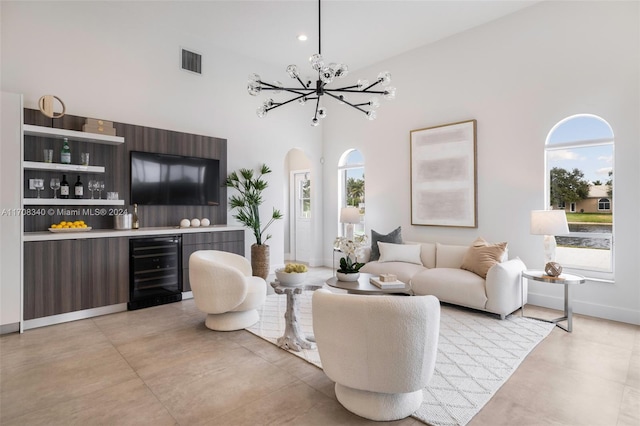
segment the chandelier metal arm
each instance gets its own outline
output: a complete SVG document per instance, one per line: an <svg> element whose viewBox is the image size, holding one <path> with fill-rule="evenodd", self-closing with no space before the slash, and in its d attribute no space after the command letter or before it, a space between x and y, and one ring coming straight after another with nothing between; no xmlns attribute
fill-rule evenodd
<svg viewBox="0 0 640 426"><path fill-rule="evenodd" d="M360 93L379 94L383 95L387 92L385 91L377 91L363 90L343 89L325 89L325 92L339 92L356 93Z"/></svg>
<svg viewBox="0 0 640 426"><path fill-rule="evenodd" d="M371 88L375 86L383 81L382 79L378 79L377 81L371 84L364 89L362 90L365 91L366 91Z"/></svg>
<svg viewBox="0 0 640 426"><path fill-rule="evenodd" d="M278 107L285 105L289 103L297 100L302 98L306 96L307 95L303 94L299 96L286 101L281 103L275 104L273 106L266 108L266 111L269 111Z"/></svg>
<svg viewBox="0 0 640 426"><path fill-rule="evenodd" d="M318 97L317 100L315 110L314 119L317 119L318 111L319 107L320 97Z"/></svg>
<svg viewBox="0 0 640 426"><path fill-rule="evenodd" d="M273 86L274 87L262 87L261 90L283 91L285 91L293 93L304 96L314 93L315 93L315 90L309 89L303 89L308 91L306 93L302 93L300 89L292 88L277 87Z"/></svg>
<svg viewBox="0 0 640 426"><path fill-rule="evenodd" d="M342 102L364 113L364 114L368 114L368 112L357 105L351 103L345 100L345 99L335 95L327 91L326 94L332 97L340 102Z"/></svg>

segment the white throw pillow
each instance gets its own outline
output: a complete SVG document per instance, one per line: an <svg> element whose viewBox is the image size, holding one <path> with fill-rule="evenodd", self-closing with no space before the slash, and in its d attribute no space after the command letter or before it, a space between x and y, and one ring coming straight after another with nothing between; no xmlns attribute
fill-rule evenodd
<svg viewBox="0 0 640 426"><path fill-rule="evenodd" d="M420 254L421 250L421 246L418 244L398 244L378 242L380 254L379 262L394 262L392 261L411 263L422 265Z"/></svg>

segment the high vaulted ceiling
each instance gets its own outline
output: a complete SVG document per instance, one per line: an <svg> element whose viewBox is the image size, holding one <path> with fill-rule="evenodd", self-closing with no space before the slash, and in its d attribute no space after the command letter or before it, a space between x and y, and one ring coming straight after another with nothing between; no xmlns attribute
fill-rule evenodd
<svg viewBox="0 0 640 426"><path fill-rule="evenodd" d="M535 4L540 0L505 0L497 1L475 0L462 1L398 0L350 0L322 0L322 53L327 62L346 63L352 71L486 23ZM283 1L264 0L260 1L177 1L163 2L142 1L116 4L123 6L128 14L140 14L140 19L153 20L161 28L184 36L185 40L196 39L238 52L284 69L290 64L297 64L302 72L308 68L308 57L318 51L318 4L317 0ZM305 43L297 40L298 34L306 34L309 38Z"/></svg>

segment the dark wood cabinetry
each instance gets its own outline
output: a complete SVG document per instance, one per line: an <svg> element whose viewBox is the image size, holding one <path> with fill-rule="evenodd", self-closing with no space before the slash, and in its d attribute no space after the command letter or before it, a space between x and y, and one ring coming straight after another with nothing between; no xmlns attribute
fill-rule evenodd
<svg viewBox="0 0 640 426"><path fill-rule="evenodd" d="M189 271L188 267L190 255L194 252L200 250L217 250L235 253L244 256L244 231L239 230L235 231L214 232L198 233L186 233L182 235L183 271L183 291L191 291L189 279Z"/></svg>
<svg viewBox="0 0 640 426"><path fill-rule="evenodd" d="M24 242L24 319L26 320L128 302L129 278L128 238L99 238L96 239Z"/></svg>

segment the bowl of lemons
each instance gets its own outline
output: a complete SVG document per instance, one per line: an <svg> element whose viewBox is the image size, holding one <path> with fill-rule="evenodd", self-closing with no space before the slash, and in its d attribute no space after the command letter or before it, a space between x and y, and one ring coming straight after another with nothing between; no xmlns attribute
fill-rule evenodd
<svg viewBox="0 0 640 426"><path fill-rule="evenodd" d="M62 222L52 224L49 228L49 231L54 232L83 232L90 231L92 228L86 225L86 223L82 220L78 220L76 221L60 221Z"/></svg>
<svg viewBox="0 0 640 426"><path fill-rule="evenodd" d="M288 286L294 286L302 284L305 280L307 275L308 270L306 265L302 264L294 263L289 263L283 268L278 269L275 271L277 279L281 285Z"/></svg>

